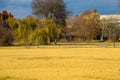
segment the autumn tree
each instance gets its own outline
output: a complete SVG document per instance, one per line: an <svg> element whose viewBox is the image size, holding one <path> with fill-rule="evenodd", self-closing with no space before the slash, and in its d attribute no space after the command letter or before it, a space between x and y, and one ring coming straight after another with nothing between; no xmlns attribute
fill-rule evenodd
<svg viewBox="0 0 120 80"><path fill-rule="evenodd" d="M100 22L100 16L96 9L92 10L94 11L87 11L83 12L80 16L82 26L84 29L85 33L88 37L89 40L93 40L95 37L95 40L98 36L100 39L100 32L101 34L100 29L101 31Z"/></svg>
<svg viewBox="0 0 120 80"><path fill-rule="evenodd" d="M54 21L53 19L46 19L44 22L45 31L48 35L50 39L50 42L52 42L59 39L59 37L61 33L61 26L57 25Z"/></svg>
<svg viewBox="0 0 120 80"><path fill-rule="evenodd" d="M58 40L61 33L61 27L54 22L54 20L50 19L46 19L38 21L39 22L38 27L31 33L34 34L30 36L34 38L33 39L39 44L44 45L52 44L50 43L55 41L55 39Z"/></svg>
<svg viewBox="0 0 120 80"><path fill-rule="evenodd" d="M16 42L18 38L16 37L18 37L17 34L18 22L19 21L15 18L9 18L6 22L10 28L12 32L12 34L14 38L14 42Z"/></svg>
<svg viewBox="0 0 120 80"><path fill-rule="evenodd" d="M2 11L4 12L0 13L0 44L3 45L11 45L12 41L13 43L13 38L12 31L7 23L7 20L14 17L13 16L12 14L7 12L8 11Z"/></svg>
<svg viewBox="0 0 120 80"><path fill-rule="evenodd" d="M12 43L14 39L13 38L12 31L11 30L6 28L0 27L0 45L3 46L7 46L12 44L10 43Z"/></svg>
<svg viewBox="0 0 120 80"><path fill-rule="evenodd" d="M32 32L37 28L35 27L38 27L36 22L37 22L35 18L31 16L29 16L25 18L19 20L18 23L17 34L19 38L18 37L18 41L20 41L20 43L25 44L26 44L26 45L31 43L32 42L31 38L32 40L31 34L32 36Z"/></svg>
<svg viewBox="0 0 120 80"><path fill-rule="evenodd" d="M67 26L68 36L73 36L75 38L79 38L79 40L83 41L97 39L95 40L100 39L101 33L101 27L100 16L96 9L92 10L94 11L87 10L89 11L85 11L80 15L76 15L73 17L69 19L67 19Z"/></svg>
<svg viewBox="0 0 120 80"><path fill-rule="evenodd" d="M67 25L66 29L67 33L67 37L68 41L72 41L73 38L76 37L74 38L80 37L81 31L80 26L81 28L80 20L80 16L76 14L76 15L72 17L68 17L66 21L67 21Z"/></svg>

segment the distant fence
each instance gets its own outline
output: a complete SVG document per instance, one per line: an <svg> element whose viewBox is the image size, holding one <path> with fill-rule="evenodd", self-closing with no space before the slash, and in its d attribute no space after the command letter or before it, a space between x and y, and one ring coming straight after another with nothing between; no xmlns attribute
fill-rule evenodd
<svg viewBox="0 0 120 80"><path fill-rule="evenodd" d="M52 43L49 45L41 45L37 43L36 43L29 45L25 44L27 45L20 45L17 43L13 43L12 46L19 46L17 47L22 46L27 46L32 47L32 46L40 48L38 47L84 47L82 48L87 47L92 47L90 48L95 47L102 47L100 48L105 47L117 47L115 48L119 47L118 48L120 47L120 43L118 42L114 43L116 42L110 43L100 42L98 43L60 43L54 44L56 43Z"/></svg>
<svg viewBox="0 0 120 80"><path fill-rule="evenodd" d="M78 47L76 46L80 47L78 46L83 47L120 47L120 43L104 43L100 42L102 43L58 43L57 46L73 46L76 47L74 46ZM53 43L52 45L54 45Z"/></svg>
<svg viewBox="0 0 120 80"><path fill-rule="evenodd" d="M110 47L114 47L112 48L117 47L115 48L120 47L120 43L106 43L102 42L104 43L100 42L102 43L59 43L55 44L53 43L50 45L33 45L39 47L44 47L42 46L47 47L47 46L52 47L84 47L82 48L87 47L91 48L94 47L102 47L100 48L104 47L102 48L107 47L105 48Z"/></svg>

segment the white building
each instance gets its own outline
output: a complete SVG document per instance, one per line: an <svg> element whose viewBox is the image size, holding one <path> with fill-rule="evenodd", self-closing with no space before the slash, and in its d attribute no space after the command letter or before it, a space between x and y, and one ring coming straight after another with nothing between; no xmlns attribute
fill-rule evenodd
<svg viewBox="0 0 120 80"><path fill-rule="evenodd" d="M117 19L115 20L120 20L120 15L119 14L117 15L112 14L114 15L100 15L100 19L102 20L103 19L107 20L114 19L114 20Z"/></svg>

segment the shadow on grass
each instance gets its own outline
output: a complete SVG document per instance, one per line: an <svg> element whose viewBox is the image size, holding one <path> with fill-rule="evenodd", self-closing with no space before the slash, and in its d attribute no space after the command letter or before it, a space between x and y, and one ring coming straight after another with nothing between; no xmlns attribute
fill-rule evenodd
<svg viewBox="0 0 120 80"><path fill-rule="evenodd" d="M120 61L120 58L103 58L91 57L77 56L67 56L69 57L61 56L45 56L41 57L18 57L17 60L58 60L71 59L78 59L76 60L83 59L93 60L106 61Z"/></svg>
<svg viewBox="0 0 120 80"><path fill-rule="evenodd" d="M109 78L103 77L96 76L92 76L88 75L90 76L81 76L84 78L92 80L120 80L120 79L118 79L107 77Z"/></svg>
<svg viewBox="0 0 120 80"><path fill-rule="evenodd" d="M26 79L22 78L15 78L10 76L6 76L4 77L0 77L0 80L39 80L37 79L28 79L24 78Z"/></svg>
<svg viewBox="0 0 120 80"><path fill-rule="evenodd" d="M0 80L5 80L14 79L12 77L8 76L4 77L0 77Z"/></svg>

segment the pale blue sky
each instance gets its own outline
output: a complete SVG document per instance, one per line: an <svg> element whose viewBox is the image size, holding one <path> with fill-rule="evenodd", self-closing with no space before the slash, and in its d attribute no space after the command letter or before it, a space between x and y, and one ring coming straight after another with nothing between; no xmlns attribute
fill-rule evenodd
<svg viewBox="0 0 120 80"><path fill-rule="evenodd" d="M75 14L80 14L84 11L87 10L91 10L95 8L99 11L97 12L100 12L100 14L120 14L120 9L118 7L118 0L65 0L65 2L67 5L67 10L72 11L74 15ZM7 11L12 13L15 17L20 18L22 18L32 14L31 5L31 0L0 0L0 12L3 10L7 10Z"/></svg>

